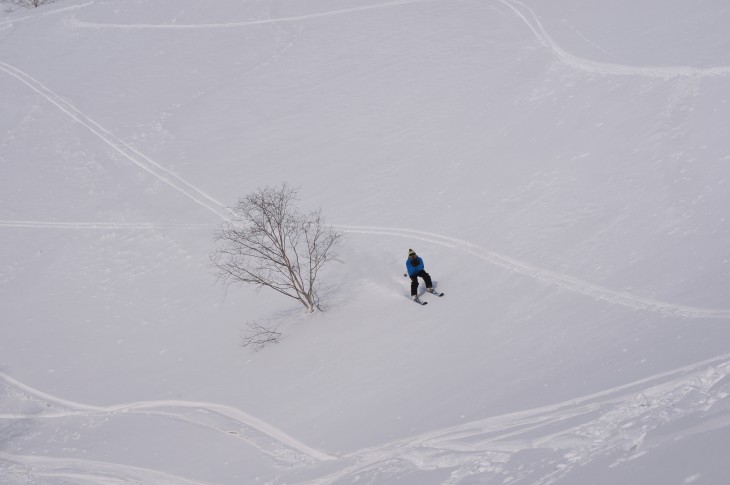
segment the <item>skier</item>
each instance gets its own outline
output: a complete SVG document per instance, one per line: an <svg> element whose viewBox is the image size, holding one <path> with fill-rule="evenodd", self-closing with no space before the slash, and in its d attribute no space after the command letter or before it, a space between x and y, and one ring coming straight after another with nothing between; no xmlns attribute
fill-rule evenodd
<svg viewBox="0 0 730 485"><path fill-rule="evenodd" d="M423 278L427 288L427 291L431 293L438 294L434 289L433 290L431 277L424 269L424 261L417 255L413 249L408 249L408 258L406 262L406 266L411 282L411 297L415 302L420 302L417 294L417 290L419 285L418 279L419 277Z"/></svg>

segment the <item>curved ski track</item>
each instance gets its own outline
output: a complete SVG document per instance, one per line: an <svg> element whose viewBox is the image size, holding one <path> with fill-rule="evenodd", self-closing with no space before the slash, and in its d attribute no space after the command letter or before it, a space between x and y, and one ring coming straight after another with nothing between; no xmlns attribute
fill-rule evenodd
<svg viewBox="0 0 730 485"><path fill-rule="evenodd" d="M284 450L289 449L313 461L325 461L334 459L334 457L304 444L271 425L234 407L214 403L174 400L143 401L107 406L98 406L79 403L54 396L24 384L7 374L0 372L0 381L4 381L9 386L29 397L39 400L49 407L55 408L38 414L0 414L0 419L46 419L88 415L145 414L157 414L227 433L241 438L261 451L277 459L281 459L285 455ZM272 452L270 442L273 438L279 445ZM193 415L187 412L190 409L202 411L199 415ZM266 438L257 437L249 429L255 430ZM301 456L295 456L293 461L301 461Z"/></svg>
<svg viewBox="0 0 730 485"><path fill-rule="evenodd" d="M707 68L698 68L687 66L636 66L599 62L572 55L560 47L550 36L543 26L535 12L522 2L515 0L498 0L523 21L532 32L540 44L552 52L559 62L574 69L594 74L625 76L637 76L655 78L661 78L694 77L699 78L723 76L730 76L730 66L722 66Z"/></svg>
<svg viewBox="0 0 730 485"><path fill-rule="evenodd" d="M571 276L562 274L527 263L498 253L469 242L459 239L426 232L404 229L392 229L375 227L340 225L336 227L349 233L372 234L414 239L460 250L473 255L489 263L524 275L550 285L556 285L568 290L611 303L628 307L637 310L645 310L655 312L669 316L677 316L687 318L702 318L725 319L730 318L730 309L708 309L674 304L633 295L603 287Z"/></svg>

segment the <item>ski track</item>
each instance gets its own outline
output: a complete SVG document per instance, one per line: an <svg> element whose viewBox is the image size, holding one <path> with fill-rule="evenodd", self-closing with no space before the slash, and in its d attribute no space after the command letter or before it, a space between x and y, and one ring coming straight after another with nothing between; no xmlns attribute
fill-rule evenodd
<svg viewBox="0 0 730 485"><path fill-rule="evenodd" d="M128 160L186 197L217 215L220 219L227 220L229 215L221 210L226 207L203 191L154 161L117 137L33 77L19 69L0 60L0 70L15 78L43 97L73 120L86 128L94 135Z"/></svg>
<svg viewBox="0 0 730 485"><path fill-rule="evenodd" d="M542 45L552 52L559 62L574 69L592 74L627 76L634 76L669 79L680 77L688 77L701 78L725 76L730 75L730 67L722 66L707 68L698 68L687 66L636 66L599 62L572 55L560 47L550 36L533 10L523 3L516 0L498 0L523 21Z"/></svg>
<svg viewBox="0 0 730 485"><path fill-rule="evenodd" d="M118 222L64 222L42 221L20 221L0 220L0 227L27 228L50 229L89 230L146 230L171 229L190 229L194 230L207 229L213 229L214 226L210 224L189 224L129 222L128 223Z"/></svg>
<svg viewBox="0 0 730 485"><path fill-rule="evenodd" d="M15 19L7 20L1 23L0 24L0 28L12 27L14 24L43 17L81 9L93 5L94 1L89 2L77 5L59 8L52 10L29 14Z"/></svg>
<svg viewBox="0 0 730 485"><path fill-rule="evenodd" d="M254 20L228 23L188 24L120 24L98 23L81 21L73 17L67 20L68 25L77 28L110 29L124 29L129 30L152 29L186 30L201 29L215 29L236 28L260 25L303 21L313 19L378 9L416 3L421 3L430 0L400 0L396 1L388 2L344 9L297 16Z"/></svg>
<svg viewBox="0 0 730 485"><path fill-rule="evenodd" d="M332 461L334 457L304 444L275 427L245 412L230 406L205 402L170 400L141 401L108 406L99 406L80 403L54 396L24 384L7 374L0 372L0 380L12 388L30 397L40 400L48 407L53 406L57 409L36 414L16 414L10 413L0 414L0 419L49 419L88 415L148 414L158 414L219 431L242 438L261 451L279 459L287 454L282 447L291 449L313 461ZM234 428L242 427L255 429L266 438L257 443ZM272 452L266 451L272 446L263 442L272 439L281 444ZM211 418L205 415L193 416L186 412L191 409L211 414ZM302 461L302 456L294 456L292 462Z"/></svg>
<svg viewBox="0 0 730 485"><path fill-rule="evenodd" d="M688 318L715 319L730 319L730 309L710 309L679 305L633 295L603 287L580 279L535 266L529 263L512 258L463 240L431 233L406 229L394 229L379 227L338 225L337 228L349 233L380 235L414 239L464 251L492 264L529 277L550 285L556 285L562 288L587 296L614 304L624 306L636 310L645 310L659 313L668 316Z"/></svg>
<svg viewBox="0 0 730 485"><path fill-rule="evenodd" d="M193 485L212 485L211 482L198 481L159 471L135 466L91 460L50 457L34 455L16 455L0 451L0 464L4 461L13 465L16 471L6 470L7 475L5 479L17 478L17 481L10 483L37 483L30 478L44 478L55 479L53 483L82 483L86 482L98 484L126 484Z"/></svg>
<svg viewBox="0 0 730 485"><path fill-rule="evenodd" d="M613 388L556 404L474 421L365 449L343 456L340 460L345 466L339 471L303 483L307 485L325 485L379 476L384 471L396 469L400 471L451 469L451 478L444 484L456 484L471 476L489 473L503 478L505 483L516 483L525 478L533 485L548 485L576 468L608 454L621 454L629 458L650 451L651 445L644 442L653 430L684 417L708 411L715 403L730 396L726 377L730 376L730 353ZM541 477L536 477L533 470L509 462L514 455L525 450L543 450L552 461ZM723 426L730 426L730 417L721 418Z"/></svg>

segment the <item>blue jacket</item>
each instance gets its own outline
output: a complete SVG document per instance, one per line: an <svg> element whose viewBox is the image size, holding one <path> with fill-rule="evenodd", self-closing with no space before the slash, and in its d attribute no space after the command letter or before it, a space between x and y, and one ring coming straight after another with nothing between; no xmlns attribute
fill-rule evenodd
<svg viewBox="0 0 730 485"><path fill-rule="evenodd" d="M415 264L409 256L406 262L407 272L408 270L408 275L412 277L416 275L424 269L424 263L421 257L417 257Z"/></svg>

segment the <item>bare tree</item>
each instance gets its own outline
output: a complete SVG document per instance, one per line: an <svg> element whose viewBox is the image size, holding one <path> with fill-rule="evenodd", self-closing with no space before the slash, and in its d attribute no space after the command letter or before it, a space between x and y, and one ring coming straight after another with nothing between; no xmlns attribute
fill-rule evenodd
<svg viewBox="0 0 730 485"><path fill-rule="evenodd" d="M45 4L53 3L56 0L2 0L0 3L3 3L13 5L20 7L31 8L35 8Z"/></svg>
<svg viewBox="0 0 730 485"><path fill-rule="evenodd" d="M319 293L320 287L318 279L320 272L327 263L336 259L336 250L343 236L326 224L320 210L305 214L300 213L294 204L297 199L298 190L285 184L278 187L267 187L256 191L239 200L237 205L231 209L233 217L221 225L216 235L216 246L210 256L214 273L227 284L252 284L258 288L267 287L302 303L310 313L323 308Z"/></svg>
<svg viewBox="0 0 730 485"><path fill-rule="evenodd" d="M270 344L278 343L281 339L282 333L278 331L278 328L269 326L258 322L246 322L246 330L241 335L241 346L246 347L252 347L256 350L260 350Z"/></svg>

